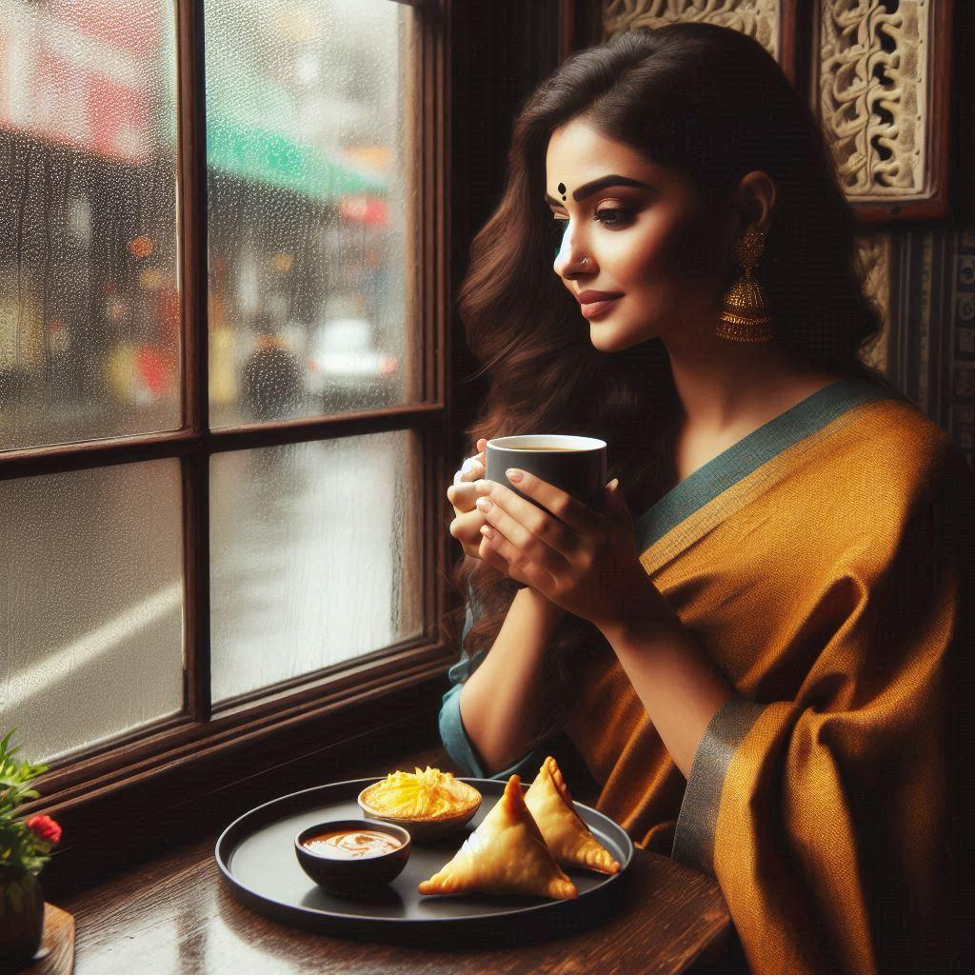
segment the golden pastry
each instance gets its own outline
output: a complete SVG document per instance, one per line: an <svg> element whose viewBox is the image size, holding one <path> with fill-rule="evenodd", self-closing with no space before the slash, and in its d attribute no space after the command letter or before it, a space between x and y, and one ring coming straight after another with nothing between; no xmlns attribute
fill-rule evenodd
<svg viewBox="0 0 977 977"><path fill-rule="evenodd" d="M537 776L524 797L525 803L537 824L554 859L563 867L581 867L612 875L620 870L620 864L598 841L574 809L570 793L554 757L548 756L544 761Z"/></svg>
<svg viewBox="0 0 977 977"><path fill-rule="evenodd" d="M577 897L576 886L553 859L539 829L524 802L519 775L513 774L508 780L503 795L477 828L468 836L454 857L431 878L418 884L420 894L449 894L469 892L540 895L556 899Z"/></svg>

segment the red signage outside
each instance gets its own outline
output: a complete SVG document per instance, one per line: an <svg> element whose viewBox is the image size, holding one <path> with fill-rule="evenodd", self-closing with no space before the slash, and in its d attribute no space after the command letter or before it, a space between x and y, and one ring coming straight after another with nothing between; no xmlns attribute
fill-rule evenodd
<svg viewBox="0 0 977 977"><path fill-rule="evenodd" d="M81 4L59 0L40 5L21 0L7 0L0 7L0 128L26 131L47 141L71 145L98 155L130 163L143 162L153 149L151 103L161 33L159 0L106 0Z"/></svg>

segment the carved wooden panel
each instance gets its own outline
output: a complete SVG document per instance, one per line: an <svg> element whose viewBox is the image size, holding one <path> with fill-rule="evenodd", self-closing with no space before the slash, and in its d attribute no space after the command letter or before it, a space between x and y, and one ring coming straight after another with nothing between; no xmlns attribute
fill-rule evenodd
<svg viewBox="0 0 977 977"><path fill-rule="evenodd" d="M841 185L862 219L885 220L945 216L947 194L949 130L948 126L950 5L943 0L821 0L816 42L812 100L817 106L826 137L833 150Z"/></svg>
<svg viewBox="0 0 977 977"><path fill-rule="evenodd" d="M827 0L822 4L821 31L820 96L822 122L834 150L841 185L852 200L875 196L899 197L923 191L925 179L924 117L926 106L928 3L900 2L891 14L884 4L863 0Z"/></svg>
<svg viewBox="0 0 977 977"><path fill-rule="evenodd" d="M656 28L680 21L692 21L707 22L734 29L756 38L779 62L781 53L780 0L605 0L603 25L605 40L631 29L641 27Z"/></svg>

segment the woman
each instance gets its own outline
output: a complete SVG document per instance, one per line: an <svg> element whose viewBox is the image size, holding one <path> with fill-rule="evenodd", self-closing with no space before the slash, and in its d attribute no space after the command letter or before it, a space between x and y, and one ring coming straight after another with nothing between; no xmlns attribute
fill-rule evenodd
<svg viewBox="0 0 977 977"><path fill-rule="evenodd" d="M751 967L762 972L953 969L955 937L967 928L953 918L962 780L969 757L968 670L967 541L972 540L972 485L964 456L942 432L859 358L880 329L877 310L863 295L851 220L819 128L802 100L760 44L736 32L699 23L633 31L571 57L530 98L515 121L504 199L475 240L459 303L471 348L493 380L484 411L468 432L482 452L486 437L542 431L587 434L607 439L610 484L599 512L527 473L519 484L532 502L482 478L481 453L447 491L457 514L449 529L466 551L454 580L467 597L462 659L452 669L439 720L445 746L467 774L532 778L546 752L588 771L599 791L596 807L623 825L637 844L716 875Z"/></svg>

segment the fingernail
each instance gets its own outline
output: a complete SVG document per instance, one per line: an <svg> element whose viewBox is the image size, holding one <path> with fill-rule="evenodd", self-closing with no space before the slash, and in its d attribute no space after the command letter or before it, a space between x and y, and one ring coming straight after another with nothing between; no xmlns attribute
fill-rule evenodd
<svg viewBox="0 0 977 977"><path fill-rule="evenodd" d="M509 480L513 482L518 482L522 480L523 474L521 471L514 469L506 469L506 475Z"/></svg>

